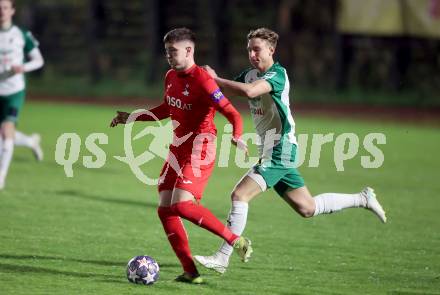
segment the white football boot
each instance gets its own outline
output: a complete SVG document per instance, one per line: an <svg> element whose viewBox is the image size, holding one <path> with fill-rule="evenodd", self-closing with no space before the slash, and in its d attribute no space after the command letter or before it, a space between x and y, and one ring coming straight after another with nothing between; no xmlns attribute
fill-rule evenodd
<svg viewBox="0 0 440 295"><path fill-rule="evenodd" d="M40 144L41 140L41 136L39 134L35 133L31 135L32 141L32 146L31 148L33 153L35 157L38 161L42 161L43 159L43 151Z"/></svg>
<svg viewBox="0 0 440 295"><path fill-rule="evenodd" d="M229 262L228 260L224 261L225 260L220 258L220 257L217 253L211 256L200 256L198 255L194 256L195 261L206 268L212 270L221 274L225 273L226 270L228 266Z"/></svg>
<svg viewBox="0 0 440 295"><path fill-rule="evenodd" d="M6 182L6 175L2 173L0 173L0 190L3 190L5 188Z"/></svg>
<svg viewBox="0 0 440 295"><path fill-rule="evenodd" d="M384 223L386 223L387 219L386 214L384 210L381 205L377 199L373 189L369 187L366 187L361 193L361 195L365 197L366 201L366 206L365 208L371 211L375 214L376 214L379 219Z"/></svg>

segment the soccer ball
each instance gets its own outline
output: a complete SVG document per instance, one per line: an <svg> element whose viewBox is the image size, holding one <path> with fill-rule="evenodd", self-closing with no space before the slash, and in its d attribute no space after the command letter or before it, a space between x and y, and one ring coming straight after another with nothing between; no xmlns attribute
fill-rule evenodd
<svg viewBox="0 0 440 295"><path fill-rule="evenodd" d="M157 262L151 257L147 256L136 256L129 261L127 265L127 277L128 281L132 283L150 285L156 282L159 278L159 266Z"/></svg>

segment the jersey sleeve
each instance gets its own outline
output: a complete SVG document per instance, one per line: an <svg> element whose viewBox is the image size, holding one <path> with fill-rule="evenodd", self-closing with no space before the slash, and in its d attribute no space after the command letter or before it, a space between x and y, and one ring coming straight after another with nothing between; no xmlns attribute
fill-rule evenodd
<svg viewBox="0 0 440 295"><path fill-rule="evenodd" d="M282 70L274 70L274 71L270 71L266 72L262 78L263 79L267 81L271 86L272 90L272 92L279 92L283 90L284 88L285 80L285 76Z"/></svg>
<svg viewBox="0 0 440 295"><path fill-rule="evenodd" d="M204 97L207 97L212 105L223 115L227 118L227 119L233 126L233 137L237 139L241 137L243 131L242 120L240 114L230 102L224 95L215 81L210 77L202 82L202 86L207 95Z"/></svg>
<svg viewBox="0 0 440 295"><path fill-rule="evenodd" d="M169 117L170 115L169 108L168 104L164 101L162 104L147 111L145 111L140 115L136 118L136 121L152 121L161 120Z"/></svg>
<svg viewBox="0 0 440 295"><path fill-rule="evenodd" d="M24 53L27 54L33 50L33 49L38 47L39 46L39 42L38 42L30 31L22 31L24 38L25 43L24 48Z"/></svg>
<svg viewBox="0 0 440 295"><path fill-rule="evenodd" d="M170 113L169 106L165 99L165 95L164 93L164 98L162 104L147 111L142 114L136 118L136 121L156 121L156 119L161 120L170 117ZM166 89L166 87L171 70L166 73L164 81L164 89Z"/></svg>

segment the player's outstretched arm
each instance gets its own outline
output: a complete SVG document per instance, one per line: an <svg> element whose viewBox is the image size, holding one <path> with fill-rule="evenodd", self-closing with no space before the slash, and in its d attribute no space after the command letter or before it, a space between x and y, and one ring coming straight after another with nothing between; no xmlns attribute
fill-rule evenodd
<svg viewBox="0 0 440 295"><path fill-rule="evenodd" d="M236 91L233 89L223 86L219 83L218 84L219 86L226 97L229 97L240 96L240 92ZM210 65L204 65L203 67L214 80L218 79L219 77L214 69L209 66Z"/></svg>
<svg viewBox="0 0 440 295"><path fill-rule="evenodd" d="M169 108L165 102L160 105L156 107L149 110L145 110L139 113L134 114L138 116L136 116L134 121L155 121L164 119L170 117ZM119 111L118 110L116 116L112 120L109 127L114 127L120 124L124 124L129 123L134 119L130 119L130 113Z"/></svg>
<svg viewBox="0 0 440 295"><path fill-rule="evenodd" d="M227 96L240 96L252 99L253 98L258 97L264 94L268 93L272 91L272 87L267 81L263 80L258 80L254 82L250 83L243 83L222 78L218 76L214 69L206 65L204 68L214 79L219 86L224 90Z"/></svg>
<svg viewBox="0 0 440 295"><path fill-rule="evenodd" d="M235 93L239 96L245 97L251 99L258 97L264 94L272 92L272 87L267 81L263 80L258 80L251 83L243 83L226 79L220 78L219 77L214 80L222 87L226 88Z"/></svg>

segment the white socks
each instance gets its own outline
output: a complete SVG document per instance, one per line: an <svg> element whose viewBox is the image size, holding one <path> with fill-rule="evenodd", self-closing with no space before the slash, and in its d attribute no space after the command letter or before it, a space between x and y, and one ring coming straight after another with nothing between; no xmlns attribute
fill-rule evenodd
<svg viewBox="0 0 440 295"><path fill-rule="evenodd" d="M247 219L248 209L248 203L240 201L232 201L232 207L228 217L227 224L228 228L236 235L241 236L245 228ZM219 257L227 266L229 258L233 251L233 247L227 243L223 242L219 250L215 255Z"/></svg>
<svg viewBox="0 0 440 295"><path fill-rule="evenodd" d="M14 139L10 138L6 138L2 143L1 149L0 164L0 182L4 184L9 167L12 158L14 147Z"/></svg>
<svg viewBox="0 0 440 295"><path fill-rule="evenodd" d="M323 193L313 198L315 202L315 209L314 216L322 214L329 214L346 208L361 207L366 207L366 199L360 194ZM235 234L241 236L245 228L247 219L248 207L248 203L240 201L233 201L231 210L228 217L227 224L228 228ZM218 262L222 263L226 267L229 262L229 258L233 251L233 247L224 241L219 250L214 255Z"/></svg>
<svg viewBox="0 0 440 295"><path fill-rule="evenodd" d="M365 207L366 205L366 199L360 194L352 194L330 193L323 193L314 197L315 205L315 209L314 216L322 214L327 214L342 210L346 208Z"/></svg>
<svg viewBox="0 0 440 295"><path fill-rule="evenodd" d="M34 144L34 140L32 136L29 136L17 130L15 132L15 145L19 146L23 146L31 148L33 148Z"/></svg>

